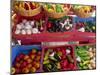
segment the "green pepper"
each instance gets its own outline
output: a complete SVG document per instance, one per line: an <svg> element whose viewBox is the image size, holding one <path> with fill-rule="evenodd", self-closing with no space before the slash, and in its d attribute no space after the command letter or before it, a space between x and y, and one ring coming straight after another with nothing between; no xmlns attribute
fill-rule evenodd
<svg viewBox="0 0 100 75"><path fill-rule="evenodd" d="M56 12L59 13L63 12L62 8L60 4L57 4L56 7Z"/></svg>
<svg viewBox="0 0 100 75"><path fill-rule="evenodd" d="M52 5L51 4L47 4L47 9L51 9L52 7Z"/></svg>
<svg viewBox="0 0 100 75"><path fill-rule="evenodd" d="M54 61L57 61L57 59L52 56L51 56L48 58Z"/></svg>
<svg viewBox="0 0 100 75"><path fill-rule="evenodd" d="M85 60L90 60L90 59L89 55L88 57L81 57L82 60L87 61Z"/></svg>
<svg viewBox="0 0 100 75"><path fill-rule="evenodd" d="M47 51L45 55L44 60L47 60L49 55L49 51Z"/></svg>
<svg viewBox="0 0 100 75"><path fill-rule="evenodd" d="M45 60L43 63L43 64L47 64L51 62L49 60Z"/></svg>

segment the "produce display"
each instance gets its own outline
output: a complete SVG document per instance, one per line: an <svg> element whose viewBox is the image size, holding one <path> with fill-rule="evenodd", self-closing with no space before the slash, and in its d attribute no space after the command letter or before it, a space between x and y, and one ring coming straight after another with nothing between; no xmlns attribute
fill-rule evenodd
<svg viewBox="0 0 100 75"><path fill-rule="evenodd" d="M80 22L76 23L76 30L82 32L94 32L95 34L96 30L96 23L94 22L89 21L91 22Z"/></svg>
<svg viewBox="0 0 100 75"><path fill-rule="evenodd" d="M11 24L12 34L11 38L13 39L12 42L12 48L11 71L12 75L19 74L29 74L47 72L70 71L83 70L89 70L96 69L96 45L95 47L96 41L96 6L88 5L68 4L50 3L42 2L22 1L12 1L11 12Z"/></svg>
<svg viewBox="0 0 100 75"><path fill-rule="evenodd" d="M25 19L23 20L21 20L23 21L16 25L15 35L16 34L20 34L24 35L28 34L29 35L39 33L44 31L44 25L43 27L44 21L40 20L40 21L31 20L33 21L28 21Z"/></svg>
<svg viewBox="0 0 100 75"><path fill-rule="evenodd" d="M37 72L40 68L41 63L40 65L41 55L41 51L35 50L37 49L33 49L27 54L26 54L22 52L18 55L16 57L13 63L11 64L13 64L11 70L12 70L12 74L20 74L18 73L22 74L25 73L23 74L29 73L33 73Z"/></svg>
<svg viewBox="0 0 100 75"><path fill-rule="evenodd" d="M48 23L47 24L47 30L50 32L58 32L71 31L73 26L72 17L66 16L60 19L56 19L58 20L50 18Z"/></svg>
<svg viewBox="0 0 100 75"><path fill-rule="evenodd" d="M73 48L70 46L66 46L68 47L63 47L51 48L45 49L44 59L43 64L43 68L44 72L53 72L60 71L73 70L75 69L75 63L74 65L75 61L73 57Z"/></svg>
<svg viewBox="0 0 100 75"><path fill-rule="evenodd" d="M47 12L52 12L52 13L56 12L57 13L61 13L69 10L70 7L71 9L71 5L69 4L54 4L46 3L44 6L45 10L49 11Z"/></svg>
<svg viewBox="0 0 100 75"><path fill-rule="evenodd" d="M22 1L14 1L13 4L13 10L16 10L14 11L23 16L34 16L40 13L41 12L41 8L39 3L34 2Z"/></svg>
<svg viewBox="0 0 100 75"><path fill-rule="evenodd" d="M95 9L93 6L87 6L77 5L73 5L74 12L75 12L77 16L84 18L87 18L91 16Z"/></svg>
<svg viewBox="0 0 100 75"><path fill-rule="evenodd" d="M76 57L78 68L78 69L82 70L95 69L96 67L96 50L95 46L77 46L75 52L76 50Z"/></svg>

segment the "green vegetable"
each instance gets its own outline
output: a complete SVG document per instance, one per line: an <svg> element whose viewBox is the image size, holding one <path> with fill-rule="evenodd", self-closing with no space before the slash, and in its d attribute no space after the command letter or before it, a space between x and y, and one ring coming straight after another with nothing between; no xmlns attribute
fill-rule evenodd
<svg viewBox="0 0 100 75"><path fill-rule="evenodd" d="M47 9L51 9L52 7L52 5L51 4L47 4Z"/></svg>
<svg viewBox="0 0 100 75"><path fill-rule="evenodd" d="M49 60L45 60L43 63L43 64L47 64L51 62Z"/></svg>
<svg viewBox="0 0 100 75"><path fill-rule="evenodd" d="M57 55L59 54L55 54L54 57L56 59L59 61L60 61L60 56Z"/></svg>
<svg viewBox="0 0 100 75"><path fill-rule="evenodd" d="M49 57L49 58L54 61L57 61L57 59L52 56Z"/></svg>
<svg viewBox="0 0 100 75"><path fill-rule="evenodd" d="M56 12L59 13L63 12L62 8L60 4L56 4Z"/></svg>
<svg viewBox="0 0 100 75"><path fill-rule="evenodd" d="M45 55L44 60L47 60L49 55L49 51L47 51Z"/></svg>

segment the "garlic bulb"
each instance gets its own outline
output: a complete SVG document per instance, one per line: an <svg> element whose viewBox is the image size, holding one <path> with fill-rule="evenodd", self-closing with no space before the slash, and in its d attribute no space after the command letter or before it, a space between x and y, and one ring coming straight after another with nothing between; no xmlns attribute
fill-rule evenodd
<svg viewBox="0 0 100 75"><path fill-rule="evenodd" d="M22 29L22 25L18 24L17 25L17 29Z"/></svg>
<svg viewBox="0 0 100 75"><path fill-rule="evenodd" d="M81 58L79 57L78 57L75 59L79 62L81 62Z"/></svg>
<svg viewBox="0 0 100 75"><path fill-rule="evenodd" d="M71 52L68 48L66 51L66 54L70 54Z"/></svg>
<svg viewBox="0 0 100 75"><path fill-rule="evenodd" d="M37 28L33 28L32 31L33 35L35 33L38 33L39 32Z"/></svg>
<svg viewBox="0 0 100 75"><path fill-rule="evenodd" d="M32 32L29 28L28 30L26 30L27 35L28 34L32 34Z"/></svg>
<svg viewBox="0 0 100 75"><path fill-rule="evenodd" d="M20 32L20 29L16 29L15 34L20 34L21 30Z"/></svg>
<svg viewBox="0 0 100 75"><path fill-rule="evenodd" d="M30 25L30 22L28 21L24 24L26 25Z"/></svg>
<svg viewBox="0 0 100 75"><path fill-rule="evenodd" d="M23 29L21 32L21 34L25 35L26 33L27 32Z"/></svg>
<svg viewBox="0 0 100 75"><path fill-rule="evenodd" d="M36 21L32 21L31 20L30 25L34 26L35 22Z"/></svg>
<svg viewBox="0 0 100 75"><path fill-rule="evenodd" d="M85 28L83 27L79 29L78 30L78 31L83 32L85 32Z"/></svg>
<svg viewBox="0 0 100 75"><path fill-rule="evenodd" d="M21 22L25 24L27 21L26 19L25 19Z"/></svg>
<svg viewBox="0 0 100 75"><path fill-rule="evenodd" d="M30 25L26 25L25 28L27 30L32 29L32 26Z"/></svg>

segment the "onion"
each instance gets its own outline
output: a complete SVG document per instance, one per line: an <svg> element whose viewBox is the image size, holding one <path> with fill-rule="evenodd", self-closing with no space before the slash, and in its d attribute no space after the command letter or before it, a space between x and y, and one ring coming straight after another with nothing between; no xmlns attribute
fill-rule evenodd
<svg viewBox="0 0 100 75"><path fill-rule="evenodd" d="M85 32L85 28L83 27L79 29L78 30L78 31Z"/></svg>
<svg viewBox="0 0 100 75"><path fill-rule="evenodd" d="M79 62L81 62L81 58L79 56L75 59Z"/></svg>
<svg viewBox="0 0 100 75"><path fill-rule="evenodd" d="M66 49L66 54L70 54L72 52L68 49Z"/></svg>
<svg viewBox="0 0 100 75"><path fill-rule="evenodd" d="M16 29L15 34L20 34L21 30L20 32L20 29Z"/></svg>
<svg viewBox="0 0 100 75"><path fill-rule="evenodd" d="M31 21L30 23L33 27L35 22L35 21Z"/></svg>
<svg viewBox="0 0 100 75"><path fill-rule="evenodd" d="M32 26L30 25L26 25L25 28L27 30L32 29Z"/></svg>
<svg viewBox="0 0 100 75"><path fill-rule="evenodd" d="M21 34L25 35L26 33L27 32L23 29L21 32Z"/></svg>
<svg viewBox="0 0 100 75"><path fill-rule="evenodd" d="M25 24L27 21L26 19L25 19L21 22Z"/></svg>
<svg viewBox="0 0 100 75"><path fill-rule="evenodd" d="M38 29L37 28L33 28L32 31L33 35L35 33L39 33Z"/></svg>
<svg viewBox="0 0 100 75"><path fill-rule="evenodd" d="M32 32L29 28L28 30L26 30L27 35L28 34L32 34Z"/></svg>
<svg viewBox="0 0 100 75"><path fill-rule="evenodd" d="M18 24L17 25L17 29L22 29L22 25Z"/></svg>
<svg viewBox="0 0 100 75"><path fill-rule="evenodd" d="M28 21L24 24L26 25L30 25L30 22Z"/></svg>

